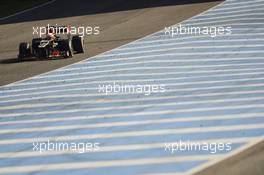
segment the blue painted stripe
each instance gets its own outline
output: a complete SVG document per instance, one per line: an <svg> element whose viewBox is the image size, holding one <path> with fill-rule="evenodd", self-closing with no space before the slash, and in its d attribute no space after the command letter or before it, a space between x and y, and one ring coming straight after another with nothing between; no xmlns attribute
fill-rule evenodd
<svg viewBox="0 0 264 175"><path fill-rule="evenodd" d="M172 158L176 155L164 152L164 148L129 149L134 144L150 144L183 141L200 142L208 140L215 140L240 139L232 144L232 151L217 152L218 156L228 157L236 150L244 149L248 145L264 137L264 110L263 106L264 98L264 88L263 84L264 74L263 50L264 44L264 25L262 17L264 13L264 1L234 0L227 0L218 6L208 11L181 23L183 25L191 25L196 27L215 26L233 27L232 34L213 37L209 35L179 35L173 37L165 34L163 30L141 39L72 65L5 86L0 87L0 145L0 173L7 170L11 175L20 166L28 166L32 168L41 164L40 169L32 170L28 169L18 174L36 174L40 175L53 174L105 174L128 174L153 173L183 173L190 172L195 168L206 165L212 161L218 160L210 153L203 151L183 151L175 153L186 160L163 163L120 165L92 168L76 168L77 163L91 163L95 161L124 161L145 159L158 161L167 158ZM99 142L105 147L124 146L129 150L119 150L81 154L32 155L32 142L40 138L53 139L63 135L70 138L64 142ZM125 93L105 95L98 92L98 85L109 84L114 82L132 85L165 84L167 92L157 93L147 96L141 93ZM45 171L45 166L62 164L61 168ZM70 136L78 137L72 140ZM73 164L69 169L64 168ZM12 156L7 158L8 153Z"/></svg>

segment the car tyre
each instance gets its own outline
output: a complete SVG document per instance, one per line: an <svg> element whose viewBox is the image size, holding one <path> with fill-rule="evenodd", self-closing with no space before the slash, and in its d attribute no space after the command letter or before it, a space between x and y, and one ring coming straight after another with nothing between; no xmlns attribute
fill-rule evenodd
<svg viewBox="0 0 264 175"><path fill-rule="evenodd" d="M77 53L84 53L84 41L83 37L82 37L78 35L74 35L72 38L72 42L73 50Z"/></svg>
<svg viewBox="0 0 264 175"><path fill-rule="evenodd" d="M23 42L19 44L19 50L18 61L22 61L23 59L24 58L29 57L31 55L31 51L29 43Z"/></svg>

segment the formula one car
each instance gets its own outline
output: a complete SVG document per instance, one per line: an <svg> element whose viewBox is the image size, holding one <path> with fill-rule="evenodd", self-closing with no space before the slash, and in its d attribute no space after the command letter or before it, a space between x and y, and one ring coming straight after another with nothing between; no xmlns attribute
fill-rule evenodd
<svg viewBox="0 0 264 175"><path fill-rule="evenodd" d="M18 61L22 61L25 58L35 57L38 58L52 58L59 57L68 58L73 56L73 54L82 53L84 53L84 42L83 37L82 37L78 35L71 35L68 30L68 27L64 26L50 26L46 28L47 33L46 37L40 38L33 38L31 44L26 42L22 42L19 44L19 48ZM67 38L63 38L64 35L67 34ZM62 36L57 35L62 33Z"/></svg>

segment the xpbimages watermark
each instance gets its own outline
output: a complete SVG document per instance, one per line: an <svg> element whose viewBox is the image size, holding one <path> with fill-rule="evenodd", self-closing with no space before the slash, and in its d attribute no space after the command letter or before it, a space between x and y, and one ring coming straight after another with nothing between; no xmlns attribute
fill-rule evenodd
<svg viewBox="0 0 264 175"><path fill-rule="evenodd" d="M169 152L172 154L182 151L202 151L207 152L213 154L218 153L223 151L227 152L232 150L232 143L228 142L229 143L217 142L200 142L182 141L180 139L180 141L172 143L165 143L164 146L164 150L165 152Z"/></svg>
<svg viewBox="0 0 264 175"><path fill-rule="evenodd" d="M98 151L100 148L100 143L94 142L70 142L52 141L48 140L45 142L33 142L32 147L33 145L33 151L36 151L40 153L43 153L47 151L64 151L71 152L82 153L94 151Z"/></svg>
<svg viewBox="0 0 264 175"><path fill-rule="evenodd" d="M45 26L33 26L32 28L33 32L32 33L33 35L37 35L40 37L45 36L48 32L49 31L54 31L54 33L58 35L61 34L65 35L63 34L79 35L83 37L86 35L96 35L100 34L100 27L98 26L64 26L52 25L48 24L48 25L44 27Z"/></svg>
<svg viewBox="0 0 264 175"><path fill-rule="evenodd" d="M208 35L212 37L216 37L222 35L228 35L232 34L232 27L216 26L211 26L197 27L188 25L184 25L180 24L178 25L169 27L165 27L164 31L165 35L169 35L172 37L179 35Z"/></svg>
<svg viewBox="0 0 264 175"><path fill-rule="evenodd" d="M150 95L154 93L164 93L166 90L165 85L161 84L162 85L156 84L146 84L142 85L126 84L119 84L114 82L111 84L98 85L98 92L100 93L104 93L105 95L114 94L139 94Z"/></svg>

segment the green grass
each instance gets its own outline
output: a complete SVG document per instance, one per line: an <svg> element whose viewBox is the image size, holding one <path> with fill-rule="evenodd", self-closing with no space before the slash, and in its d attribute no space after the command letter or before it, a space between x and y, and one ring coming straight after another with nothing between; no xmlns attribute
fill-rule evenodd
<svg viewBox="0 0 264 175"><path fill-rule="evenodd" d="M15 13L31 8L37 5L47 2L51 0L1 0L0 3L0 18L3 17L14 14Z"/></svg>

